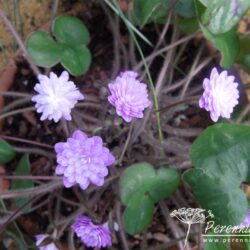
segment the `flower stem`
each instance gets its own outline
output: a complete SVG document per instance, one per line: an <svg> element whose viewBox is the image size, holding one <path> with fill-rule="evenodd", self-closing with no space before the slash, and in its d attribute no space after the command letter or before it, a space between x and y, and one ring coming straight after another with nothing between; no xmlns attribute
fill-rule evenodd
<svg viewBox="0 0 250 250"><path fill-rule="evenodd" d="M63 178L60 176L40 176L24 175L19 175L21 176L14 175L12 176L8 175L4 175L0 174L0 179L10 179L17 180L15 179L26 180L28 179L33 180L60 180Z"/></svg>
<svg viewBox="0 0 250 250"><path fill-rule="evenodd" d="M27 107L25 108L17 109L3 114L1 115L0 116L0 120L10 116L26 112L33 111L35 110L35 107Z"/></svg>
<svg viewBox="0 0 250 250"><path fill-rule="evenodd" d="M113 0L112 3L108 0L105 0L105 2L115 13L121 17L134 41L140 55L142 59L143 64L145 68L148 79L149 80L149 84L153 98L154 107L157 111L159 108L158 99L156 94L155 89L149 70L148 66L143 53L137 39L135 35L136 34L152 47L153 47L146 37L143 36L127 19L123 14L119 6L116 1ZM157 128L160 141L163 142L163 135L160 122L160 114L156 112L156 116Z"/></svg>
<svg viewBox="0 0 250 250"><path fill-rule="evenodd" d="M158 113L166 111L171 108L177 106L181 104L192 102L197 102L199 99L200 95L196 95L198 96L193 96L179 101L172 103L165 107L163 107L155 111L156 112Z"/></svg>
<svg viewBox="0 0 250 250"><path fill-rule="evenodd" d="M149 70L148 66L145 60L145 58L141 49L136 38L132 32L131 33L131 34L135 42L137 48L139 52L143 62L144 62L144 66L148 77L150 87L153 98L153 101L155 110L158 110L159 108L158 99L154 86ZM163 142L164 138L163 137L162 128L161 130L160 115L158 111L156 114L156 118L158 133L160 141Z"/></svg>
<svg viewBox="0 0 250 250"><path fill-rule="evenodd" d="M188 242L188 238L190 231L191 225L189 222L188 227L187 235L186 235L184 247L186 248Z"/></svg>

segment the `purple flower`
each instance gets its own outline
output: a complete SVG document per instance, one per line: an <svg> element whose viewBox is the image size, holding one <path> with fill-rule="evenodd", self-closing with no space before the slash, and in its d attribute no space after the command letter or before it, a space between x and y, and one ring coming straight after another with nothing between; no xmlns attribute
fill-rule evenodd
<svg viewBox="0 0 250 250"><path fill-rule="evenodd" d="M100 136L95 136L88 139L87 135L79 130L76 130L73 134L71 138L68 138L67 142L64 143L60 142L55 144L55 150L57 154L57 161L56 174L60 175L64 175L63 181L66 188L72 187L74 185L78 183L82 189L86 189L90 183L92 183L98 186L102 186L104 183L104 179L108 174L108 169L107 167L113 164L115 160L114 156L110 152L106 147L103 147L103 142Z"/></svg>
<svg viewBox="0 0 250 250"><path fill-rule="evenodd" d="M75 222L72 226L73 229L76 234L82 241L87 247L96 247L100 248L103 247L111 246L112 244L110 233L110 231L105 227L101 225L94 225L89 217L80 215L76 218Z"/></svg>
<svg viewBox="0 0 250 250"><path fill-rule="evenodd" d="M41 234L39 235L34 236L36 237L36 245L39 249L40 250L59 250L53 242L51 243L45 244L47 243L43 243L44 240L50 236L46 234Z"/></svg>
<svg viewBox="0 0 250 250"><path fill-rule="evenodd" d="M147 84L142 83L136 79L138 75L136 72L130 71L124 71L126 72L121 72L119 76L115 79L114 83L108 85L109 91L110 89L111 94L108 98L108 100L116 109L116 113L123 118L126 122L130 122L134 118L142 118L144 109L150 106L152 102L148 98Z"/></svg>
<svg viewBox="0 0 250 250"><path fill-rule="evenodd" d="M50 73L50 77L43 75L39 75L38 78L40 83L37 83L33 89L39 94L32 97L32 101L36 103L35 107L36 107L38 113L42 113L40 120L44 120L48 118L49 120L53 120L56 122L58 122L60 118L64 117L67 120L71 120L71 110L79 100L83 100L84 96L80 92L72 81L68 81L69 79L69 75L67 71L63 71L59 78L52 72Z"/></svg>
<svg viewBox="0 0 250 250"><path fill-rule="evenodd" d="M206 78L204 79L203 84L204 92L199 101L199 106L205 109L210 112L210 116L213 121L216 122L220 116L229 119L234 107L238 104L239 92L237 88L238 83L234 82L235 78L234 76L228 76L227 71L224 71L219 74L216 68L213 68L210 75L210 79Z"/></svg>

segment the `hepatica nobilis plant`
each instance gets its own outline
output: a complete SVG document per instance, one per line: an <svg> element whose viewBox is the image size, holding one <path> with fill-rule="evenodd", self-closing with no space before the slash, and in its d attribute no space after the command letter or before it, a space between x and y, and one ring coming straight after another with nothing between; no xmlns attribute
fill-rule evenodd
<svg viewBox="0 0 250 250"><path fill-rule="evenodd" d="M247 199L240 187L242 182L247 182L250 178L248 168L250 160L250 130L248 126L231 124L224 121L209 127L196 139L191 148L190 157L194 167L184 173L183 178L190 186L195 196L203 208L212 211L217 223L235 225L241 224L247 214L248 208ZM123 222L125 230L130 234L142 233L150 224L153 217L155 204L171 196L178 187L180 182L180 176L177 170L173 168L163 167L156 168L147 162L140 162L127 167L121 176L119 182L119 190L120 198L125 208L123 215ZM66 189L77 186L84 191L92 185L102 188L112 167L116 167L115 157L99 136L90 136L78 129L64 142L56 142L55 147L57 165L55 170L55 174L63 177L63 183ZM33 59L39 65L49 67L60 61L71 74L76 75L83 73L87 68L89 62L82 65L78 68L74 68L78 59L74 55L80 56L79 51L88 51L86 45L90 39L87 30L76 18L64 16L56 19L51 27L55 40L47 33L34 33L28 40L27 47ZM52 72L48 75L38 75L39 82L35 85L34 89L36 93L32 98L41 120L52 120L56 123L63 119L72 121L71 111L79 101L84 101L84 95L69 78L69 73L65 70L58 76ZM143 118L145 110L152 105L148 91L147 84L138 80L139 74L133 71L123 71L108 86L109 94L107 100L116 112L116 114L124 120L125 124ZM204 79L203 84L204 91L199 100L199 106L209 112L212 120L218 123L219 117L229 119L235 107L238 103L239 95L238 84L233 76L229 75L227 71L223 71L213 68L209 77ZM112 245L111 230L103 224L97 223L87 215L78 215L71 227L76 234L87 247L107 247ZM46 244L45 243L49 235L37 235L37 246L41 249L58 249L53 240ZM73 36L69 28L61 32L60 25L67 25L76 27L76 31ZM44 53L43 41L49 44L55 53Z"/></svg>
<svg viewBox="0 0 250 250"><path fill-rule="evenodd" d="M248 126L231 124L224 122L209 127L197 138L192 147L190 155L194 168L185 172L183 178L191 187L202 207L213 212L218 223L236 225L241 223L247 214L248 209L247 200L239 185L244 181L248 181L248 164L250 157L246 149L250 147L250 131ZM123 217L125 230L131 234L143 232L148 226L153 218L154 208L156 203L167 198L177 189L180 182L180 176L176 169L163 167L157 169L149 163L143 162L127 167L122 175L119 182L121 200L125 207ZM115 157L104 144L101 137L97 136L90 137L81 130L77 130L64 142L59 142L55 144L57 166L55 171L56 175L63 175L63 182L66 189L78 185L82 190L86 190L91 185L102 187L111 167L115 167ZM57 122L61 119L71 120L71 111L78 102L84 100L84 96L69 79L69 75L65 70L59 77L51 71L49 77L42 75L38 77L40 82L36 84L34 90L38 93L32 99L36 104L37 113L41 113L41 120L49 119ZM131 122L136 119L142 118L145 110L151 103L146 84L137 80L138 72L126 71L120 73L115 80L108 85L110 94L106 99L115 109L118 116L122 117L125 122ZM234 108L238 103L239 96L238 85L233 76L228 75L227 71L220 72L214 67L209 77L204 79L203 84L204 91L199 101L199 106L210 112L211 119L216 122L220 118L230 118ZM79 215L71 226L73 230L87 247L106 247L112 244L110 229L101 224L94 223L91 218L86 215ZM48 235L37 235L37 246ZM57 249L55 244L50 242L51 249ZM43 244L39 249L47 249Z"/></svg>
<svg viewBox="0 0 250 250"><path fill-rule="evenodd" d="M249 221L248 210L248 202L246 196L241 188L241 184L250 181L250 126L229 123L226 119L230 119L235 107L239 101L239 93L238 84L234 76L230 75L226 70L222 71L212 67L210 75L202 81L204 91L199 99L198 106L210 113L211 120L218 123L211 126L204 130L193 143L190 152L190 157L193 167L182 174L182 179L189 185L202 208L213 213L216 223L223 225L244 225L245 221ZM60 16L53 21L50 32L39 31L32 33L27 42L27 49L34 63L39 66L49 68L59 63L66 69L58 75L51 71L48 75L38 75L38 82L34 87L35 95L31 98L41 121L50 120L56 123L63 121L72 121L72 111L79 102L84 102L86 94L81 92L70 78L70 74L76 76L84 74L90 66L91 60L91 54L87 46L90 40L90 36L86 27L79 19L69 16ZM180 173L174 167L154 166L147 162L138 162L126 168L119 179L119 198L124 206L123 219L123 225L126 232L133 235L145 231L152 221L156 204L170 197L177 189L181 181ZM86 192L91 188L101 189L112 168L117 168L121 162L117 161L118 156L110 149L100 136L88 134L78 128L68 137L54 145L56 157L56 164L55 174L61 177L65 188L79 188L82 192ZM143 119L147 109L151 107L153 102L146 83L139 81L139 73L131 70L122 72L106 86L108 94L105 100L111 110L124 121L124 126L130 126L139 119ZM72 221L71 229L87 247L104 248L112 245L112 233L109 227L90 213L78 215ZM56 243L56 236L43 233L36 236L36 246L43 250L59 249ZM15 153L5 141L0 141L8 153L4 160L0 159L0 163L6 163L14 157ZM28 159L24 157L20 164L20 168L25 165ZM149 20L142 20L140 25L144 24ZM204 27L203 32L208 33ZM26 166L26 172L30 170Z"/></svg>

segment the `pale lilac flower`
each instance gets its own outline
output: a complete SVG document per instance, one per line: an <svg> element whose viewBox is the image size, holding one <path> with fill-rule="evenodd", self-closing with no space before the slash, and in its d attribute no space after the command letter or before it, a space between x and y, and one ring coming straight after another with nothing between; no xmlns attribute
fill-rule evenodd
<svg viewBox="0 0 250 250"><path fill-rule="evenodd" d="M32 101L36 103L35 107L36 107L38 113L42 113L40 120L44 120L46 119L53 120L57 123L62 117L67 120L71 120L71 110L79 100L83 100L84 96L80 92L72 81L69 81L69 75L67 71L63 71L59 77L51 71L50 77L43 75L39 75L38 78L40 83L37 83L33 89L39 94L32 97Z"/></svg>
<svg viewBox="0 0 250 250"><path fill-rule="evenodd" d="M238 104L239 92L237 88L238 83L234 82L235 78L234 76L228 76L227 71L224 71L219 74L216 68L213 68L210 75L210 79L206 78L204 79L203 84L204 92L199 101L199 106L205 109L210 112L210 116L213 121L216 122L220 116L229 119L234 107Z"/></svg>
<svg viewBox="0 0 250 250"><path fill-rule="evenodd" d="M86 134L79 130L76 130L70 139L69 137L66 143L61 142L55 144L55 150L57 154L57 161L56 174L60 175L64 175L63 181L66 188L71 187L76 184L79 184L82 189L86 189L90 183L92 183L98 186L102 186L104 183L104 179L108 174L108 167L114 163L115 159L114 157L106 147L103 147L103 142L100 136L96 136L88 138Z"/></svg>
<svg viewBox="0 0 250 250"><path fill-rule="evenodd" d="M37 235L35 236L36 240L36 246L37 246L39 250L59 250L53 242L47 244L42 242L47 238L51 236L48 235L46 234L39 234L41 235Z"/></svg>
<svg viewBox="0 0 250 250"><path fill-rule="evenodd" d="M108 84L108 87L111 93L112 94L108 97L108 101L116 108L116 113L123 118L126 122L130 122L134 118L142 118L144 109L150 106L152 102L148 98L147 84L142 83L136 79L138 75L136 72L130 71L124 71L126 72L121 72L119 76L115 79L114 83Z"/></svg>
<svg viewBox="0 0 250 250"><path fill-rule="evenodd" d="M87 247L96 247L98 248L111 246L112 244L111 237L109 229L105 227L102 225L94 225L89 217L80 215L76 218L75 222L72 226L73 229L76 234L82 241Z"/></svg>

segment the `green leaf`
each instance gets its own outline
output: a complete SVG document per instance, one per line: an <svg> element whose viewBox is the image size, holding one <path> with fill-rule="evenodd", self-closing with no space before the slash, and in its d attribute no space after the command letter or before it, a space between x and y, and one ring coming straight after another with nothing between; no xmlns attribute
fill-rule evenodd
<svg viewBox="0 0 250 250"><path fill-rule="evenodd" d="M33 61L36 65L43 67L51 67L55 65L59 62L59 58L60 52L58 47L56 43L47 32L39 31L37 32L33 32L28 39L26 45L27 50Z"/></svg>
<svg viewBox="0 0 250 250"><path fill-rule="evenodd" d="M200 3L196 1L192 0L190 0L192 3L192 8L194 12L193 14L188 17L182 16L178 16L177 19L178 26L181 31L187 33L192 33L198 30L200 26L199 18L205 10L205 7Z"/></svg>
<svg viewBox="0 0 250 250"><path fill-rule="evenodd" d="M199 2L200 2L205 6L207 7L210 0L199 0Z"/></svg>
<svg viewBox="0 0 250 250"><path fill-rule="evenodd" d="M149 190L154 178L155 172L154 168L149 164L145 162L146 163L138 163L131 166L126 169L123 173L120 179L119 185L120 187L120 193L121 199L124 204L129 204L131 197L132 199L131 194L136 196L139 194L140 196L144 196L148 191Z"/></svg>
<svg viewBox="0 0 250 250"><path fill-rule="evenodd" d="M230 249L230 248L229 244L226 245L222 243L218 242L217 243L218 237L214 236L216 237L210 236L205 236L203 240L203 241L206 240L204 244L204 250L226 250ZM224 238L219 240L227 239L230 237L223 237Z"/></svg>
<svg viewBox="0 0 250 250"><path fill-rule="evenodd" d="M223 123L212 126L206 129L194 142L191 149L190 156L195 169L188 171L184 174L184 178L190 185L196 197L204 209L210 209L215 216L215 221L221 225L236 225L241 223L246 216L248 208L247 198L244 193L240 188L241 182L250 182L250 153L250 127L243 125L237 125Z"/></svg>
<svg viewBox="0 0 250 250"><path fill-rule="evenodd" d="M233 184L227 176L213 177L206 173L203 169L196 168L185 172L184 176L184 180L190 185L195 196L203 208L207 210L211 210L215 217L214 220L216 224L221 225L237 225L241 223L247 215L248 207L247 199L244 193L240 188L240 185Z"/></svg>
<svg viewBox="0 0 250 250"><path fill-rule="evenodd" d="M197 17L199 21L200 26L204 34L205 38L211 41L216 48L220 51L222 55L221 66L225 68L230 68L235 61L236 61L238 54L240 50L239 38L234 27L227 31L227 32L219 34L213 34L200 20L200 18L206 10L202 4L197 0L195 0L196 7L197 13ZM217 0L213 0L211 1L215 1ZM210 0L209 3L210 5Z"/></svg>
<svg viewBox="0 0 250 250"><path fill-rule="evenodd" d="M77 76L84 74L89 68L91 61L91 54L89 50L85 45L75 46L71 46L64 44L60 44L60 52L61 50L60 59L61 63L72 75Z"/></svg>
<svg viewBox="0 0 250 250"><path fill-rule="evenodd" d="M244 243L244 245L246 250L250 250L250 242L246 241L245 240L246 237L242 237L244 236L240 237L240 238ZM248 239L249 239L249 238L248 237Z"/></svg>
<svg viewBox="0 0 250 250"><path fill-rule="evenodd" d="M164 23L167 15L168 13L168 9L173 6L170 5L172 1L166 0L134 0L133 12L132 14L134 22L140 26L142 28L145 24L153 22L162 23ZM195 9L194 0L178 0L175 6L175 10L180 16L190 18L195 16Z"/></svg>
<svg viewBox="0 0 250 250"><path fill-rule="evenodd" d="M194 0L180 0L178 1L177 2L175 8L176 11L180 16L188 18L194 17L196 15L195 10L195 5Z"/></svg>
<svg viewBox="0 0 250 250"><path fill-rule="evenodd" d="M214 34L219 34L227 32L233 28L238 22L240 19L246 12L250 6L250 1L248 0L235 0L231 1L227 0L210 0L212 1L208 1L207 8L202 18L202 22L204 26L206 26L207 29Z"/></svg>
<svg viewBox="0 0 250 250"><path fill-rule="evenodd" d="M250 168L249 170L250 162L250 127L245 125L236 125L225 123L221 123L209 127L196 139L192 146L190 154L191 159L194 166L200 168L204 169L209 175L217 177L217 176L221 176L221 178L226 175L231 177L233 182L239 183L239 184L243 181L250 181Z"/></svg>
<svg viewBox="0 0 250 250"><path fill-rule="evenodd" d="M222 243L216 242L215 238L214 240L210 242L206 242L204 245L204 250L228 250L229 248Z"/></svg>
<svg viewBox="0 0 250 250"><path fill-rule="evenodd" d="M175 169L165 168L160 168L159 170L155 170L149 163L144 162L135 164L134 164L127 168L124 172L120 180L120 191L121 199L124 204L128 204L133 197L138 195L143 196L146 194L149 194L153 202L157 202L171 195L175 191L179 184L180 178L178 173Z"/></svg>
<svg viewBox="0 0 250 250"><path fill-rule="evenodd" d="M142 27L146 24L162 18L166 17L166 15L168 7L168 0L134 0L133 13L132 12L133 19L137 25L138 24L141 28Z"/></svg>
<svg viewBox="0 0 250 250"><path fill-rule="evenodd" d="M178 17L178 26L181 31L187 33L192 33L198 30L199 28L199 23L197 19L197 17L186 18L182 17Z"/></svg>
<svg viewBox="0 0 250 250"><path fill-rule="evenodd" d="M71 45L80 45L84 44L86 45L88 44L90 40L90 36L88 30L84 24L81 20L75 17L71 16L58 16L54 21L52 27L52 31L53 33L60 42L65 43Z"/></svg>
<svg viewBox="0 0 250 250"><path fill-rule="evenodd" d="M16 174L17 176L26 175L30 175L30 164L28 155L24 155L20 160L17 166L16 170ZM33 188L33 181L29 179L14 179L11 186L12 190L27 189ZM31 197L24 196L22 197L14 198L13 201L12 201L15 207L20 207L26 203L30 198ZM23 211L28 212L31 207L31 205L27 205L24 209Z"/></svg>
<svg viewBox="0 0 250 250"><path fill-rule="evenodd" d="M200 25L205 37L213 43L216 48L220 51L222 55L221 66L225 68L227 68L231 67L234 62L235 62L240 49L239 44L239 38L234 28L225 33L216 35L212 34L209 30L200 24Z"/></svg>
<svg viewBox="0 0 250 250"><path fill-rule="evenodd" d="M9 144L5 141L1 139L0 140L0 164L5 164L12 160L15 156L15 152L11 145Z"/></svg>
<svg viewBox="0 0 250 250"><path fill-rule="evenodd" d="M155 171L154 175L155 173L154 179L149 188L150 188L148 192L151 198L153 199L154 203L156 203L168 197L176 190L178 186L180 181L180 177L178 173L175 169L169 168L160 168L159 170Z"/></svg>
<svg viewBox="0 0 250 250"><path fill-rule="evenodd" d="M130 201L124 212L123 217L124 225L126 232L133 235L134 234L139 233L144 231L150 223L153 217L154 205L152 201L149 196L145 195L142 196L138 195L138 197L134 196Z"/></svg>
<svg viewBox="0 0 250 250"><path fill-rule="evenodd" d="M127 206L126 213L126 217L124 214L124 224L128 226L124 228L130 233L137 233L143 231L147 227L150 222L152 218L153 208L155 203L168 197L176 190L179 184L180 180L179 174L175 169L165 168L161 168L158 170L156 170L149 164L147 162L135 164L127 168L122 175L119 183L120 189L120 196L123 204ZM137 219L136 224L132 221ZM143 211L141 215L139 215L140 211Z"/></svg>
<svg viewBox="0 0 250 250"><path fill-rule="evenodd" d="M71 74L77 76L82 74L86 72L90 65L91 61L91 54L89 50L85 45L89 42L90 38L89 33L87 29L83 23L78 18L71 16L60 16L55 19L53 23L52 30L54 34L58 41L57 44L48 33L43 31L35 32L30 36L27 42L27 48L28 52L31 56L34 63L40 66L45 67L50 67L60 62Z"/></svg>

